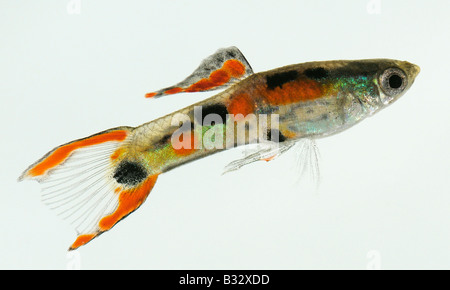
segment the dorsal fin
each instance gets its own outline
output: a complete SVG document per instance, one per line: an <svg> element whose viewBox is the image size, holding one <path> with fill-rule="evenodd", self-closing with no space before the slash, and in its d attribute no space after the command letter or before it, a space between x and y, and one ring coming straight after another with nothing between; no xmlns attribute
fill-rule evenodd
<svg viewBox="0 0 450 290"><path fill-rule="evenodd" d="M192 92L209 91L224 88L236 82L245 78L254 73L250 65L237 47L230 47L220 49L202 61L198 68L188 77L175 85L153 92L145 94L147 98L157 97L184 92Z"/></svg>

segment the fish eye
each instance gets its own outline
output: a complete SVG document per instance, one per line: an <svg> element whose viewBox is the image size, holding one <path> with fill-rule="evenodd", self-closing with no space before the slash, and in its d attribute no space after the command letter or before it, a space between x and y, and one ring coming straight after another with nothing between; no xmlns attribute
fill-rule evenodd
<svg viewBox="0 0 450 290"><path fill-rule="evenodd" d="M390 96L394 96L402 92L405 88L407 84L407 80L406 75L401 69L397 68L388 68L381 74L380 79L381 88L385 94L389 95Z"/></svg>

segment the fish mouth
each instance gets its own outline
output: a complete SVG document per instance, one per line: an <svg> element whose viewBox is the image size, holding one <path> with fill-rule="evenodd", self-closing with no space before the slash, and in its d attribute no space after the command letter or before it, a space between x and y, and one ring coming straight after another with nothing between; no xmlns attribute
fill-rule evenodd
<svg viewBox="0 0 450 290"><path fill-rule="evenodd" d="M408 74L412 80L414 80L416 76L420 73L421 70L419 66L415 64L407 62L407 70Z"/></svg>
<svg viewBox="0 0 450 290"><path fill-rule="evenodd" d="M420 68L418 65L412 64L410 65L412 66L411 73L413 78L414 78L419 74L421 69Z"/></svg>

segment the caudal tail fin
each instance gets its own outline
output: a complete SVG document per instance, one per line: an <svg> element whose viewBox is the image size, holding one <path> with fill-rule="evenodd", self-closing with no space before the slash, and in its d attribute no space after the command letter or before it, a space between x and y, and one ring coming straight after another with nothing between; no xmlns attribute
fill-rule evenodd
<svg viewBox="0 0 450 290"><path fill-rule="evenodd" d="M183 92L194 92L209 91L224 88L238 81L243 79L254 73L250 65L238 48L233 46L233 47L224 48L220 49L202 61L198 68L190 75L185 79L177 84L157 91L145 94L147 98L157 98L166 95L170 95Z"/></svg>
<svg viewBox="0 0 450 290"><path fill-rule="evenodd" d="M139 207L146 199L157 179L158 174L150 175L144 165L136 161L130 161L127 141L132 132L133 128L127 127L121 127L106 131L56 147L32 165L19 177L19 181L26 179L35 179L43 185L42 199L44 203L57 211L63 218L68 220L77 230L78 236L74 243L70 246L69 250L73 250L87 243L104 232L109 230L118 222Z"/></svg>

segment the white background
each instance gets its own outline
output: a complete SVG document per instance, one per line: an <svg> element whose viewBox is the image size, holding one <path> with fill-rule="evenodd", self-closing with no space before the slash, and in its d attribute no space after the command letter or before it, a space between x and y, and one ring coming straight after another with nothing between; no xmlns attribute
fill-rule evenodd
<svg viewBox="0 0 450 290"><path fill-rule="evenodd" d="M449 56L450 6L448 1L373 1L318 1L131 1L81 0L80 11L67 0L38 1L0 0L0 56L1 136L0 269L314 269L413 269L450 268L450 129ZM192 72L203 59L220 47L238 46L257 72L295 63L320 60L376 58L384 57L410 61L419 65L422 70L411 89L395 104L345 132L319 141L321 181L318 191L297 183L296 152L289 152L275 161L251 164L237 172L221 176L223 166L242 155L238 149L202 159L162 175L144 205L111 230L71 255L66 250L76 237L75 230L40 202L40 185L34 181L16 182L21 172L55 146L110 128L122 125L136 126L208 97L214 93L182 94L155 100L144 99L145 93L176 83Z"/></svg>

